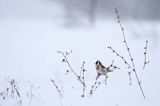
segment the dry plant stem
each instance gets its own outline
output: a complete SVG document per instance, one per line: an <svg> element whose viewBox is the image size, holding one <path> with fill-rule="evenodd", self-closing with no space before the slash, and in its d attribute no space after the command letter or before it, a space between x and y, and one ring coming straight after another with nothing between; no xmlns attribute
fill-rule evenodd
<svg viewBox="0 0 160 106"><path fill-rule="evenodd" d="M125 60L123 56L122 56L115 50L110 46L108 47L111 51L112 49L112 52L116 54L117 56L121 58L128 67L129 68L131 68L130 64L126 61L126 58Z"/></svg>
<svg viewBox="0 0 160 106"><path fill-rule="evenodd" d="M106 73L105 78L105 85L107 85L107 79L108 77Z"/></svg>
<svg viewBox="0 0 160 106"><path fill-rule="evenodd" d="M34 88L33 89L41 100L44 102L44 100L38 91Z"/></svg>
<svg viewBox="0 0 160 106"><path fill-rule="evenodd" d="M12 98L16 100L17 105L22 105L21 94L20 95L18 84L15 80L16 79L13 79L9 81L9 87L7 87L4 91L0 92L0 97L2 97L2 99L1 106L3 102L3 101L7 99L8 97Z"/></svg>
<svg viewBox="0 0 160 106"><path fill-rule="evenodd" d="M96 80L94 84L93 86L92 84L92 87L89 94L90 94L91 97L95 91L99 86L105 82L106 82L106 79L101 82L97 82L99 77L101 76L101 74L97 74ZM108 79L108 76L107 77Z"/></svg>
<svg viewBox="0 0 160 106"><path fill-rule="evenodd" d="M28 106L31 106L32 104L33 99L35 99L36 98L36 94L38 95L38 96L41 100L44 101L39 93L35 88L34 84L32 82L30 86L30 91L26 93L28 98L29 98L29 103L28 103ZM37 93L35 94L35 93Z"/></svg>
<svg viewBox="0 0 160 106"><path fill-rule="evenodd" d="M128 72L130 82L129 85L132 85L131 73L132 72Z"/></svg>
<svg viewBox="0 0 160 106"><path fill-rule="evenodd" d="M31 102L33 97L33 93L32 95L33 91L33 83L31 86L30 95L29 102L29 106L31 106Z"/></svg>
<svg viewBox="0 0 160 106"><path fill-rule="evenodd" d="M82 77L80 73L80 76L84 84L85 85L85 76L84 75L86 70L84 69L85 62L83 62L82 66L81 65ZM85 86L83 86L83 94L82 95L83 98L85 96ZM81 73L81 72L80 72Z"/></svg>
<svg viewBox="0 0 160 106"><path fill-rule="evenodd" d="M60 105L63 106L63 104L61 99L62 99L60 95L59 96Z"/></svg>
<svg viewBox="0 0 160 106"><path fill-rule="evenodd" d="M108 70L114 71L112 70L116 69L121 69L118 67L113 65L114 61L115 60L113 60L111 65L108 67L107 66ZM114 69L109 69L112 68Z"/></svg>
<svg viewBox="0 0 160 106"><path fill-rule="evenodd" d="M96 85L92 92L92 95L94 93L99 86L105 82L105 80L101 81L103 82L98 82L98 83L97 87Z"/></svg>
<svg viewBox="0 0 160 106"><path fill-rule="evenodd" d="M126 47L128 53L131 60L133 71L134 72L139 86L141 91L144 98L145 100L145 95L143 89L141 85L141 83L137 74L134 63L133 58L131 54L130 50L127 43L124 31L124 29L121 23L120 16L118 12L117 8L115 8L115 11L118 21L119 24L122 32L123 37L123 41Z"/></svg>
<svg viewBox="0 0 160 106"><path fill-rule="evenodd" d="M147 62L147 54L148 44L148 40L146 40L146 46L143 48L145 49L144 56L144 64L143 69L145 69L146 64L150 63L149 62L148 60Z"/></svg>
<svg viewBox="0 0 160 106"><path fill-rule="evenodd" d="M20 94L18 84L15 80L16 79L12 79L10 82L11 90L11 97L15 98L13 97L17 96L19 100L19 101L16 103L22 105L21 95Z"/></svg>
<svg viewBox="0 0 160 106"><path fill-rule="evenodd" d="M95 82L91 89L89 94L91 95L89 96L92 96L94 92L98 89L99 86L105 82L105 80L104 80L101 82L97 82L98 78L99 78L100 74L98 74Z"/></svg>
<svg viewBox="0 0 160 106"><path fill-rule="evenodd" d="M58 87L55 83L54 80L50 79L50 80L54 85L58 92L61 97L63 98L63 96L60 89Z"/></svg>
<svg viewBox="0 0 160 106"><path fill-rule="evenodd" d="M131 69L132 68L128 62L127 62L125 58L124 60L124 57L120 55L117 51L110 46L108 47L111 51L112 49L112 52L116 54L117 56L121 58L128 67L128 69ZM132 85L131 72L129 71L128 73L130 82L129 85Z"/></svg>
<svg viewBox="0 0 160 106"><path fill-rule="evenodd" d="M100 74L97 74L96 80L94 84L93 84L89 94L90 94L90 97L93 93L93 91L97 83L98 77L99 79Z"/></svg>
<svg viewBox="0 0 160 106"><path fill-rule="evenodd" d="M105 85L107 85L107 79L108 77L106 72L105 79ZM112 63L108 68L109 71L111 67L114 67L113 65L114 61L113 59ZM117 67L115 67L115 68L116 68ZM113 70L113 69L112 68L112 70Z"/></svg>
<svg viewBox="0 0 160 106"><path fill-rule="evenodd" d="M66 62L70 69L70 71L74 72L73 73L77 78L83 86L85 86L84 82L81 80L80 76L78 76L70 64L67 58L67 55L70 55L68 54L65 55L64 52L58 51L58 53L61 53L63 55L64 59L65 63ZM71 52L70 51L70 53L71 53Z"/></svg>

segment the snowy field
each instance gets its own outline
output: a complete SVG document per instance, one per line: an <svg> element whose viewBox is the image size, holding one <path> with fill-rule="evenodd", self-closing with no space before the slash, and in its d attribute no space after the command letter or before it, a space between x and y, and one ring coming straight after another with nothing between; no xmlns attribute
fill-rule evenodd
<svg viewBox="0 0 160 106"><path fill-rule="evenodd" d="M134 59L136 69L142 85L146 98L144 100L133 72L131 73L133 84L129 86L128 70L122 60L114 54L106 47L111 46L115 49L129 61L130 61L123 40L122 32L115 18L106 20L98 19L94 25L89 24L76 27L67 28L63 23L66 21L62 18L57 17L53 18L29 18L31 17L21 18L14 16L6 18L2 17L0 19L0 92L4 91L9 86L9 82L13 77L18 84L20 95L21 93L22 106L107 106L159 106L160 104L159 100L160 96L160 87L159 80L160 82L159 62L160 56L159 33L160 23L157 21L154 22L150 21L122 21L124 26L127 40L132 55ZM108 75L107 85L102 84L94 93L90 98L89 91L96 78L95 62L100 59L105 66L109 66L114 59L114 64L120 68L120 70L116 70ZM76 72L79 73L84 60L86 63L85 65L86 73L85 77L86 81L86 90L84 99L81 96L83 88L75 76L70 71L67 76L65 73L68 67L65 63L62 63L62 55L57 53L59 50L64 52L72 50L72 53L67 57ZM0 99L0 106L18 106L17 101L19 101L19 97L11 98L9 96L3 100L2 95ZM149 41L147 57L150 63L146 65L145 70L143 70L144 58L144 52L145 40ZM53 79L59 88L63 93L63 99L59 94L50 79Z"/></svg>

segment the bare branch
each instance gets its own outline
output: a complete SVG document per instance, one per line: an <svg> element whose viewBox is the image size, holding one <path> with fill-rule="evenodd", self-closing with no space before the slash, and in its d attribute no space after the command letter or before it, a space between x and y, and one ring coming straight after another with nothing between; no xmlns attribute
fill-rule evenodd
<svg viewBox="0 0 160 106"><path fill-rule="evenodd" d="M108 75L106 73L105 78L105 85L107 85L107 81Z"/></svg>
<svg viewBox="0 0 160 106"><path fill-rule="evenodd" d="M86 85L85 82L85 74L84 76L86 69L84 68L85 62L85 60L82 64L81 68L81 72L79 73L83 72L82 73L82 77L81 74L80 75L80 77L82 80L84 84L85 85ZM87 87L83 86L83 92L82 97L86 96L85 95L85 88Z"/></svg>
<svg viewBox="0 0 160 106"><path fill-rule="evenodd" d="M131 75L131 71L128 72L130 82L129 85L132 85L132 80Z"/></svg>
<svg viewBox="0 0 160 106"><path fill-rule="evenodd" d="M114 60L112 60L112 62L110 66L106 68L112 71L116 69L120 69L120 68L114 65L113 66Z"/></svg>
<svg viewBox="0 0 160 106"><path fill-rule="evenodd" d="M128 69L131 69L132 67L130 65L123 56L122 56L114 49L110 46L108 48L115 54L117 54L115 55L119 57L124 61L124 65L125 63L128 67ZM130 82L129 85L132 85L131 72L129 71L128 73Z"/></svg>
<svg viewBox="0 0 160 106"><path fill-rule="evenodd" d="M118 12L117 8L115 8L115 11L117 18L119 24L122 32L123 37L123 41L124 43L130 58L132 65L132 70L135 74L137 81L141 91L144 98L145 100L145 95L142 87L137 73L135 67L132 55L131 54L130 49L127 43L126 38L124 31L124 27L123 27L121 22L119 13Z"/></svg>
<svg viewBox="0 0 160 106"><path fill-rule="evenodd" d="M84 68L85 62L86 61L83 62L81 67L80 74L79 76L74 69L72 67L69 61L68 60L67 56L71 54L72 52L73 51L69 52L64 52L66 53L59 51L57 52L61 54L62 54L63 57L62 62L66 63L68 65L69 69L69 70L66 71L65 75L66 75L70 72L71 72L77 77L78 81L82 84L83 88L83 92L81 96L82 97L86 96L85 95L86 86L85 81L85 73L86 69Z"/></svg>
<svg viewBox="0 0 160 106"><path fill-rule="evenodd" d="M146 64L150 63L149 62L148 60L147 62L147 54L148 44L148 40L146 40L146 46L143 48L145 49L144 56L144 64L143 69L145 69Z"/></svg>
<svg viewBox="0 0 160 106"><path fill-rule="evenodd" d="M21 94L19 91L18 83L14 80L16 79L12 79L9 81L9 85L4 91L0 92L0 97L2 98L2 102L8 98L8 97L12 98L16 100L17 105L22 105Z"/></svg>
<svg viewBox="0 0 160 106"><path fill-rule="evenodd" d="M50 79L50 80L53 84L57 90L60 96L63 98L63 96L60 89L58 87L55 83L53 79Z"/></svg>
<svg viewBox="0 0 160 106"><path fill-rule="evenodd" d="M101 74L97 74L96 80L94 84L95 85L92 85L89 95L92 96L95 91L97 90L100 85L104 83L106 79L100 82L101 81L97 82L99 77L100 77ZM107 76L107 78L108 78L108 77Z"/></svg>
<svg viewBox="0 0 160 106"><path fill-rule="evenodd" d="M102 81L97 83L97 84L93 90L92 89L92 94L97 90L99 86L105 82L105 80Z"/></svg>
<svg viewBox="0 0 160 106"><path fill-rule="evenodd" d="M96 81L94 83L91 87L90 93L89 93L91 97L94 92L95 90L95 87L97 90L98 86L97 88L96 86L98 78L99 78L101 74L97 74Z"/></svg>
<svg viewBox="0 0 160 106"><path fill-rule="evenodd" d="M62 55L64 59L62 59L62 62L68 63L66 64L69 66L70 70L67 70L72 72L73 72L73 73L77 78L83 86L86 86L80 77L74 70L68 60L67 57L69 55L73 52L72 51L68 53L69 52L63 53L65 52L58 51L58 53L62 54Z"/></svg>
<svg viewBox="0 0 160 106"><path fill-rule="evenodd" d="M126 59L122 56L115 50L110 46L108 47L111 51L112 49L112 52L116 54L116 56L120 57L128 67L129 68L131 68L130 64L126 61Z"/></svg>

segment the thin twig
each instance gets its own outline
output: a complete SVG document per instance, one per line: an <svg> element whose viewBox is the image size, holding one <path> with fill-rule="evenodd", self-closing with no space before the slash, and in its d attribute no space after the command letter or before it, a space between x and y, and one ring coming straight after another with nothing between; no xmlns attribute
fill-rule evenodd
<svg viewBox="0 0 160 106"><path fill-rule="evenodd" d="M17 104L18 105L22 105L21 94L20 95L18 84L15 80L16 79L11 79L9 82L9 87L7 87L4 91L0 92L0 97L2 97L2 102L1 103L9 97L15 99Z"/></svg>
<svg viewBox="0 0 160 106"><path fill-rule="evenodd" d="M62 62L68 63L66 64L69 66L70 70L67 70L72 72L73 72L73 73L77 78L83 86L86 86L80 77L74 70L70 64L67 58L68 55L71 54L72 51L68 53L67 51L66 54L64 52L58 51L58 53L62 54L64 58L63 60L62 58Z"/></svg>
<svg viewBox="0 0 160 106"><path fill-rule="evenodd" d="M129 68L131 68L130 64L126 61L126 58L125 60L123 56L122 56L115 50L110 46L108 47L111 51L112 49L112 52L116 54L117 56L121 58L128 67Z"/></svg>
<svg viewBox="0 0 160 106"><path fill-rule="evenodd" d="M107 81L108 75L106 73L105 78L105 85L107 85Z"/></svg>
<svg viewBox="0 0 160 106"><path fill-rule="evenodd" d="M36 88L35 90L35 86L33 89L39 98L43 103L45 102L41 95L40 94Z"/></svg>
<svg viewBox="0 0 160 106"><path fill-rule="evenodd" d="M11 91L11 95L13 98L17 96L19 99L20 100L16 103L22 105L21 94L20 95L18 84L15 80L16 79L12 79L10 82L10 85L12 90ZM13 95L12 96L12 94L13 94Z"/></svg>
<svg viewBox="0 0 160 106"><path fill-rule="evenodd" d="M97 82L100 75L101 74L97 74L96 80L94 84L94 86L93 84L89 94L91 95L89 96L92 96L94 92L98 89L99 86L105 82L105 81L104 79L101 83L100 81L98 82Z"/></svg>
<svg viewBox="0 0 160 106"><path fill-rule="evenodd" d="M114 49L110 46L107 47L110 49L115 55L116 53L116 56L120 57L128 67L128 69L131 69L132 68L130 64L126 61L126 59L122 56ZM132 85L131 72L129 71L128 73L130 82L129 85Z"/></svg>
<svg viewBox="0 0 160 106"><path fill-rule="evenodd" d="M33 96L33 85L32 83L30 91L30 95L27 96L31 97L29 99L29 106L31 106L31 104Z"/></svg>
<svg viewBox="0 0 160 106"><path fill-rule="evenodd" d="M106 68L111 71L112 71L116 69L120 69L120 68L114 65L113 64L114 64L114 60L112 60L112 63L110 64L111 65ZM108 76L106 72L105 79L105 85L107 85L107 80Z"/></svg>
<svg viewBox="0 0 160 106"><path fill-rule="evenodd" d="M115 8L115 11L118 21L119 24L122 32L123 37L123 41L124 43L130 58L132 65L132 69L134 70L132 70L135 74L137 81L141 91L144 98L145 100L145 95L143 89L141 85L141 83L139 79L138 75L136 71L134 63L133 58L130 51L129 47L127 43L124 31L124 27L123 27L121 22L119 13L118 12L117 8Z"/></svg>
<svg viewBox="0 0 160 106"><path fill-rule="evenodd" d="M146 46L143 48L145 49L144 56L144 64L143 69L145 69L146 64L150 63L149 62L148 60L147 62L147 54L148 44L148 40L146 40Z"/></svg>
<svg viewBox="0 0 160 106"><path fill-rule="evenodd" d="M40 102L44 102L44 101L40 94L32 82L30 85L30 91L29 91L26 93L27 97L28 99L29 97L29 101L28 105L31 106L33 99L35 99L38 95L38 98L42 101ZM40 88L39 86L38 88Z"/></svg>
<svg viewBox="0 0 160 106"><path fill-rule="evenodd" d="M132 82L131 71L129 71L128 74L130 82L129 85L132 85Z"/></svg>
<svg viewBox="0 0 160 106"><path fill-rule="evenodd" d="M92 96L93 92L94 89L97 83L97 81L99 77L101 74L97 74L96 81L94 83L91 87L90 94L89 92L90 96Z"/></svg>
<svg viewBox="0 0 160 106"><path fill-rule="evenodd" d="M81 73L80 76L85 86L85 76L84 75L86 70L84 68L85 62L83 62L81 68L81 72L80 73L82 72L82 76L81 77ZM83 92L82 97L86 96L85 95L85 88L87 87L83 86Z"/></svg>
<svg viewBox="0 0 160 106"><path fill-rule="evenodd" d="M96 91L99 86L105 82L105 80L104 80L100 82L98 82L97 86L94 86L96 87L92 90L92 94Z"/></svg>
<svg viewBox="0 0 160 106"><path fill-rule="evenodd" d="M106 68L111 71L112 71L116 69L120 69L120 68L114 65L113 66L114 60L112 60L112 62L110 66ZM111 68L112 68L112 69L111 70Z"/></svg>
<svg viewBox="0 0 160 106"><path fill-rule="evenodd" d="M50 80L53 84L57 90L60 96L63 98L63 96L60 89L58 87L55 83L54 80L50 79Z"/></svg>
<svg viewBox="0 0 160 106"><path fill-rule="evenodd" d="M61 95L59 95L59 97L60 105L63 106Z"/></svg>

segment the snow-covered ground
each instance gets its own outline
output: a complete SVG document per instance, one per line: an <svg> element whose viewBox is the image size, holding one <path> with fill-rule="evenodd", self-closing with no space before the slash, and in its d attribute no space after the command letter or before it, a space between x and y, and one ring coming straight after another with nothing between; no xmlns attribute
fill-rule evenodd
<svg viewBox="0 0 160 106"><path fill-rule="evenodd" d="M135 66L142 84L146 97L144 100L142 96L133 72L132 74L133 85L129 87L128 71L122 61L106 47L111 46L115 49L129 61L129 58L125 47L122 41L123 41L122 33L119 26L116 22L116 19L104 20L97 20L96 25L84 25L77 27L67 28L63 25L64 19L62 18L24 18L14 17L16 16L8 17L7 18L1 17L0 24L0 91L2 91L9 85L8 81L13 78L17 81L21 95L22 102L23 106L100 106L140 106L159 106L160 90L159 92L160 87L159 83L160 79L159 64L160 53L159 38L160 31L158 31L160 24L159 22L141 21L124 21L123 24L125 28L126 36L132 54L135 62ZM101 85L94 93L91 98L89 96L89 91L95 80L96 76L95 61L100 59L105 66L110 65L113 59L116 60L114 64L120 67L121 69L109 74L107 86ZM68 68L66 64L62 63L62 55L56 52L59 51L73 51L68 58L71 64L78 74L79 72L83 61L85 61L86 76L85 77L87 86L85 96L84 98L81 97L82 91L82 87L73 73L64 74ZM146 69L143 71L144 57L144 48L146 38L149 42L147 57L150 63L146 65ZM0 98L0 105L5 106L16 106L16 100L11 99L7 99L2 102ZM59 97L59 94L50 79L54 79L56 84L63 92L63 98ZM27 94L31 92L31 87L32 89L33 97L31 101Z"/></svg>

